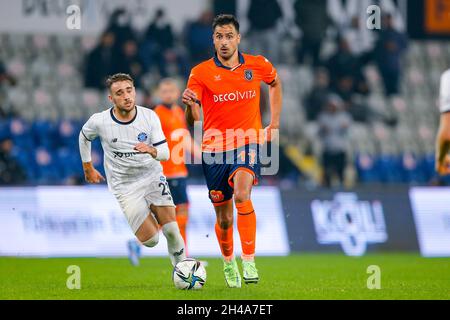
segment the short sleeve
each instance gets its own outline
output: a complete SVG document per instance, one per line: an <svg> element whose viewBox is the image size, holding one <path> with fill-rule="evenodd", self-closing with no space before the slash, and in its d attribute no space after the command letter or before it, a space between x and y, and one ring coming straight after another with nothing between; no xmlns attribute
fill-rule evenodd
<svg viewBox="0 0 450 320"><path fill-rule="evenodd" d="M443 74L441 78L440 91L440 109L441 113L445 113L450 112L450 69Z"/></svg>
<svg viewBox="0 0 450 320"><path fill-rule="evenodd" d="M91 141L95 140L98 136L99 135L98 130L98 114L93 114L90 118L83 126L81 130L81 131L83 135L87 140Z"/></svg>
<svg viewBox="0 0 450 320"><path fill-rule="evenodd" d="M188 86L186 87L195 92L200 103L198 104L202 105L201 104L203 93L203 86L199 78L200 77L198 69L194 68L191 72L187 85Z"/></svg>
<svg viewBox="0 0 450 320"><path fill-rule="evenodd" d="M156 147L163 144L167 142L164 134L162 128L160 120L156 112L152 111L151 112L151 137L150 141L153 146Z"/></svg>
<svg viewBox="0 0 450 320"><path fill-rule="evenodd" d="M269 85L273 83L277 77L277 71L270 61L264 57L263 56L259 56L261 66L262 74L262 81Z"/></svg>

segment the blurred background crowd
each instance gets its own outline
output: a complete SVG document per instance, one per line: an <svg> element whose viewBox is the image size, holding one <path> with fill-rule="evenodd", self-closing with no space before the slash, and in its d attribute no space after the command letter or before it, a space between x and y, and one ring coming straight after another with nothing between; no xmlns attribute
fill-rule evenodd
<svg viewBox="0 0 450 320"><path fill-rule="evenodd" d="M183 21L184 28L176 30L164 7L154 11L146 28L139 30L134 29L127 7L116 9L111 15L107 26L99 37L43 34L20 34L0 33L0 185L83 184L83 174L78 151L78 136L81 125L94 113L110 107L104 82L106 77L117 72L129 73L135 80L138 104L151 107L159 102L155 90L159 80L166 77L176 78L183 90L191 68L200 62L213 56L211 22L217 13L233 13L241 21L243 37L240 50L247 53L264 55L276 66L284 86L284 108L281 120L280 170L278 175L262 179L262 184L285 187L298 186L336 188L367 184L446 184L445 180L434 175L434 139L439 120L437 104L440 74L450 66L450 42L409 40L400 4L394 0L247 0L244 5L237 0L213 0L205 2L204 10L195 21ZM370 30L367 26L367 7L371 4L379 5L382 13L381 30ZM98 140L93 146L93 165L102 170L102 151ZM203 183L201 166L189 165L191 183ZM267 89L263 88L262 119L268 120L269 110Z"/></svg>

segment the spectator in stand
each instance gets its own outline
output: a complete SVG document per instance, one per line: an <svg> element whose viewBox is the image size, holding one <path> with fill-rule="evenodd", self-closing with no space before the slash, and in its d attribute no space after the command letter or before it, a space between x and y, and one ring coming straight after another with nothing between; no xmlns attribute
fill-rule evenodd
<svg viewBox="0 0 450 320"><path fill-rule="evenodd" d="M237 9L237 5L236 0L213 0L213 4L214 16L216 16L220 14L231 14L235 16L236 16Z"/></svg>
<svg viewBox="0 0 450 320"><path fill-rule="evenodd" d="M153 65L156 65L161 76L162 77L166 77L169 75L168 66L172 64L176 65L178 68L178 72L183 75L188 75L187 65L185 55L175 47L175 36L171 25L164 10L161 8L156 11L154 19L151 22L146 32L144 37L141 56L145 64L146 71L150 69Z"/></svg>
<svg viewBox="0 0 450 320"><path fill-rule="evenodd" d="M248 37L249 41L250 54L264 54L271 62L275 64L279 62L279 35L277 29L277 22L283 17L281 8L277 0L251 0L249 10L247 15L250 23L250 29Z"/></svg>
<svg viewBox="0 0 450 320"><path fill-rule="evenodd" d="M314 67L318 67L320 64L320 55L322 42L326 35L326 33L331 21L328 15L327 8L327 0L296 0L294 4L295 18L296 23L303 33L301 44L297 49L298 63L304 63L306 55L310 55Z"/></svg>
<svg viewBox="0 0 450 320"><path fill-rule="evenodd" d="M342 100L337 96L333 94L328 96L325 108L319 117L318 123L319 127L319 136L321 140L323 150L322 154L323 176L323 186L328 188L332 186L333 178L336 177L340 186L342 186L344 182L344 174L347 161L347 152L349 141L349 131L352 121L351 115L345 111Z"/></svg>
<svg viewBox="0 0 450 320"><path fill-rule="evenodd" d="M120 59L120 55L118 51L114 49L115 47L115 35L111 32L106 32L101 36L100 43L87 55L86 59L84 75L85 86L89 88L95 88L100 90L105 88L105 79L110 75L115 73Z"/></svg>
<svg viewBox="0 0 450 320"><path fill-rule="evenodd" d="M345 110L350 113L354 121L365 123L369 123L373 121L379 121L383 122L387 125L393 127L397 126L397 119L395 118L379 112L370 107L365 97L361 96L357 100L357 93L354 88L354 79L350 76L344 76L338 80L337 87L335 88L335 92L343 101Z"/></svg>
<svg viewBox="0 0 450 320"><path fill-rule="evenodd" d="M3 62L1 60L0 63L0 85L2 85L5 83L9 83L10 85L14 85L16 84L16 80L13 76L9 74Z"/></svg>
<svg viewBox="0 0 450 320"><path fill-rule="evenodd" d="M133 40L137 41L135 34L136 34L131 25L131 19L129 14L125 8L119 8L114 11L111 16L106 30L113 33L115 37L114 50L120 53L126 41Z"/></svg>
<svg viewBox="0 0 450 320"><path fill-rule="evenodd" d="M323 68L316 69L315 80L314 85L309 94L305 97L304 104L306 115L308 121L316 121L318 116L321 112L327 98L331 92L329 88L329 76L327 70Z"/></svg>
<svg viewBox="0 0 450 320"><path fill-rule="evenodd" d="M119 59L118 68L120 72L128 74L132 76L134 80L135 87L140 89L142 86L142 78L145 72L144 67L144 63L140 56L138 51L138 47L137 43L133 40L129 40L124 43L122 51L122 55L120 61Z"/></svg>
<svg viewBox="0 0 450 320"><path fill-rule="evenodd" d="M367 9L372 5L376 5L381 8L381 12L391 14L394 18L394 24L396 29L401 31L405 29L404 23L401 12L401 1L395 0L328 0L328 11L337 29L350 43L352 52L357 55L362 57L373 51L376 39L376 31L367 28L367 17L368 19Z"/></svg>
<svg viewBox="0 0 450 320"><path fill-rule="evenodd" d="M213 16L212 12L208 11L204 11L201 15L198 20L191 23L187 26L186 43L189 50L192 65L195 65L199 63L212 57L214 53L213 41L212 39L213 33L211 25L213 20Z"/></svg>
<svg viewBox="0 0 450 320"><path fill-rule="evenodd" d="M14 185L21 184L25 183L26 179L26 175L23 169L15 159L13 158L12 153L13 144L10 139L6 139L0 142L0 185Z"/></svg>
<svg viewBox="0 0 450 320"><path fill-rule="evenodd" d="M374 51L375 60L383 80L386 96L391 96L399 93L399 86L402 73L402 58L403 54L407 48L407 37L402 33L398 31L394 28L392 15L388 14L383 16L382 28Z"/></svg>
<svg viewBox="0 0 450 320"><path fill-rule="evenodd" d="M338 42L339 44L337 52L331 57L327 63L327 67L329 71L331 80L331 85L333 89L337 90L338 84L343 78L349 78L352 83L352 93L356 93L364 95L369 95L369 87L363 73L362 65L358 57L351 52L348 41L340 36Z"/></svg>
<svg viewBox="0 0 450 320"><path fill-rule="evenodd" d="M9 117L14 115L13 106L10 105L7 98L7 90L6 85L16 86L16 79L10 74L8 72L2 61L0 61L0 119Z"/></svg>

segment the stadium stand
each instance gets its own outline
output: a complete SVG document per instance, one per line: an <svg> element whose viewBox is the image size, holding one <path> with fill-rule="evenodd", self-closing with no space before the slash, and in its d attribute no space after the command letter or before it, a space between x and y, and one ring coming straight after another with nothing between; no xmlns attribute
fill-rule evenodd
<svg viewBox="0 0 450 320"><path fill-rule="evenodd" d="M78 154L77 139L81 125L90 115L108 107L107 94L104 90L84 87L85 59L97 44L97 39L91 36L64 36L48 34L14 34L2 33L0 37L0 60L4 65L4 71L16 82L0 84L0 141L10 140L13 146L9 152L26 173L26 184L79 184L83 182L82 170ZM439 76L450 64L450 47L448 43L433 41L411 41L402 61L404 69L399 94L386 96L379 70L372 61L362 68L370 93L356 97L356 106L365 106L364 113L368 121L355 121L351 128L348 155L348 185L374 183L393 183L422 184L435 183L436 178L433 172L434 135L437 129L439 116L437 105ZM281 119L281 132L286 159L293 163L293 167L303 171L301 175L294 175L295 183L299 183L298 179L310 179L320 184L320 156L322 147L317 137L319 128L316 121L309 121L305 106L305 99L315 84L316 66L307 63L299 64L291 58L282 58L295 56L296 39L284 35L280 45L280 62L277 67L284 84L284 108ZM149 101L146 97L151 95L151 89L157 82L160 76L155 68L146 68L138 95L138 104ZM327 36L322 46L322 62L332 56L337 48L336 36ZM165 69L173 76L182 77L185 71L178 67L180 59L174 59L172 67ZM94 145L94 162L101 171L102 153L98 140ZM176 35L177 45L183 42L182 35ZM356 172L356 178L352 178L351 171Z"/></svg>

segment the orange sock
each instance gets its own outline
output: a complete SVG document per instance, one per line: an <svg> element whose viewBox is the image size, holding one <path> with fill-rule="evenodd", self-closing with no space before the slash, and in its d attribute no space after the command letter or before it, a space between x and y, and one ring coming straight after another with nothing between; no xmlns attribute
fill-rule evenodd
<svg viewBox="0 0 450 320"><path fill-rule="evenodd" d="M215 230L216 234L222 254L225 260L228 261L232 259L233 255L233 228L232 226L226 230L222 229L216 222L215 226Z"/></svg>
<svg viewBox="0 0 450 320"><path fill-rule="evenodd" d="M187 247L186 228L188 220L188 216L186 215L176 215L176 220L179 227L179 229L185 244L185 247Z"/></svg>
<svg viewBox="0 0 450 320"><path fill-rule="evenodd" d="M242 260L253 261L255 253L256 229L256 216L251 200L249 200L242 203L236 203L236 207L238 212L237 225L241 241L242 249Z"/></svg>

